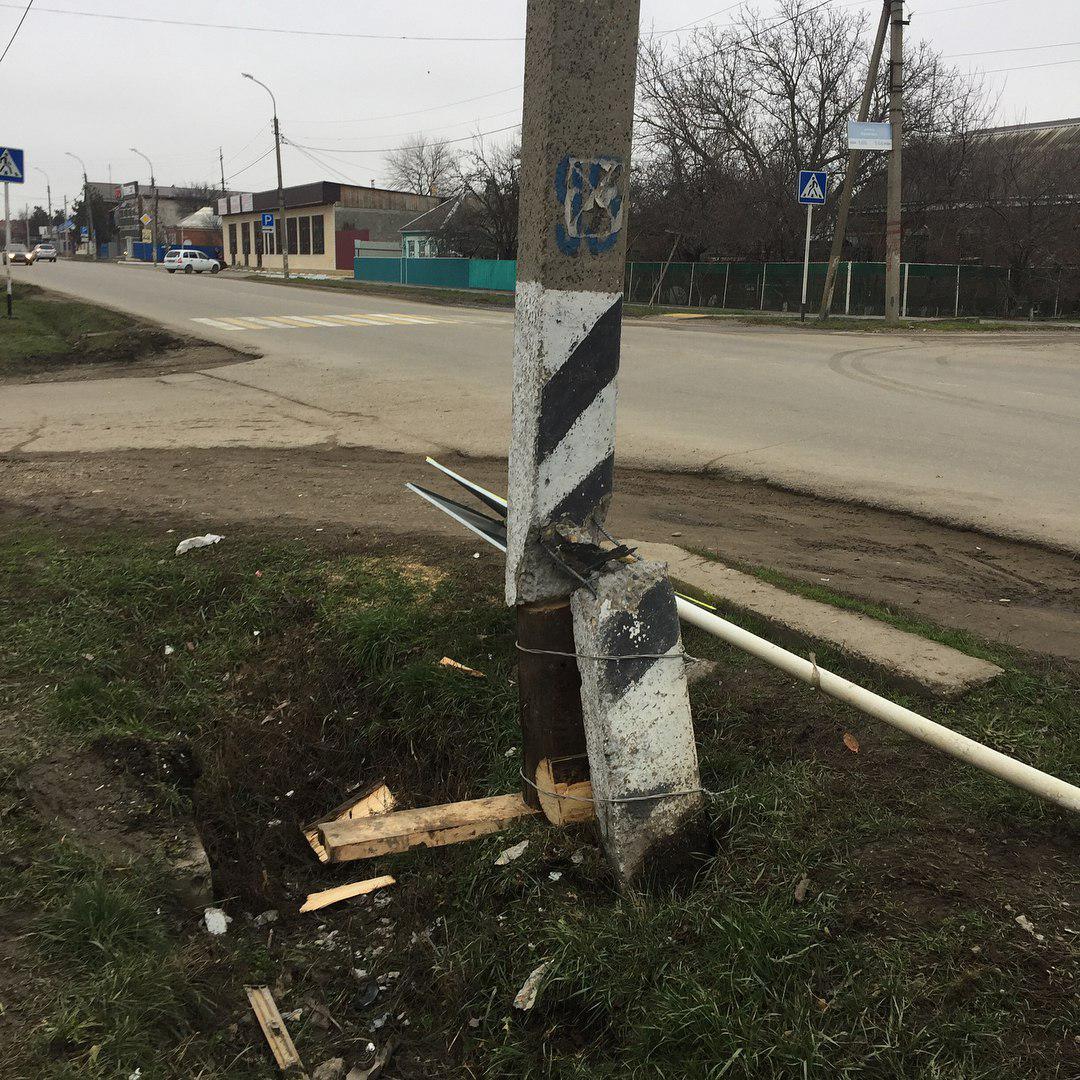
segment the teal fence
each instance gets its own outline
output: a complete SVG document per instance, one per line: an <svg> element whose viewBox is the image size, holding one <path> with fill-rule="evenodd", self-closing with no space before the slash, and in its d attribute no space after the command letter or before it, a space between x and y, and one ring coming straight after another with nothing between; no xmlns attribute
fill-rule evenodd
<svg viewBox="0 0 1080 1080"><path fill-rule="evenodd" d="M903 312L910 317L1080 318L1080 268L1017 272L1006 267L911 263L902 265ZM797 311L801 303L802 263L686 263L628 262L624 287L627 302L633 304L749 311ZM515 285L516 261L502 260L361 258L354 261L354 276L359 280L444 287L512 291ZM834 292L833 313L869 316L884 314L885 267L883 263L855 263L841 262ZM808 292L810 310L819 308L827 267L825 263L810 264Z"/></svg>

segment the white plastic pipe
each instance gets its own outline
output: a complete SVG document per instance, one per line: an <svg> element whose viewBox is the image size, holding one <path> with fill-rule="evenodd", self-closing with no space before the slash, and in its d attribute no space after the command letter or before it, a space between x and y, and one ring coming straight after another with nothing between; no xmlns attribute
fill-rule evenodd
<svg viewBox="0 0 1080 1080"><path fill-rule="evenodd" d="M801 681L817 686L822 692L888 724L962 761L1067 809L1080 813L1080 788L1034 768L956 732L851 682L692 603L677 596L678 611L682 620L776 667Z"/></svg>

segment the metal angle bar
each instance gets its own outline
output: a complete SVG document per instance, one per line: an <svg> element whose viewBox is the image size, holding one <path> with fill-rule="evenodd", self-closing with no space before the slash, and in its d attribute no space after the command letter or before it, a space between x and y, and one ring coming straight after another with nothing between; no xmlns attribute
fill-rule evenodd
<svg viewBox="0 0 1080 1080"><path fill-rule="evenodd" d="M499 550L505 553L507 546L505 524L485 516L443 496L408 482L406 487Z"/></svg>
<svg viewBox="0 0 1080 1080"><path fill-rule="evenodd" d="M443 465L428 455L426 462L463 487L476 497L489 508L505 519L508 507L507 501L490 491L471 481Z"/></svg>

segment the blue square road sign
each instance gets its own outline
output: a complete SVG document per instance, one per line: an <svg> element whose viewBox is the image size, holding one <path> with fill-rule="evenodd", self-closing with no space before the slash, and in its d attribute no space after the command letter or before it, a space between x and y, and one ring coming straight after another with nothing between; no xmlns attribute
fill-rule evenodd
<svg viewBox="0 0 1080 1080"><path fill-rule="evenodd" d="M267 212L261 213L261 227L263 232L272 232L274 229L274 217L273 213Z"/></svg>
<svg viewBox="0 0 1080 1080"><path fill-rule="evenodd" d="M0 146L0 182L7 183L23 183L25 179L24 151L20 149Z"/></svg>
<svg viewBox="0 0 1080 1080"><path fill-rule="evenodd" d="M812 171L804 170L799 172L799 178L797 190L798 202L805 205L823 205L826 201L828 186L828 174L823 171Z"/></svg>

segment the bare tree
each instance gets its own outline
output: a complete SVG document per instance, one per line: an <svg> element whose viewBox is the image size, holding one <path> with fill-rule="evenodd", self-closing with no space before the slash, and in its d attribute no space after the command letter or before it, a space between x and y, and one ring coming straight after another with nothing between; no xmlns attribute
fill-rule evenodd
<svg viewBox="0 0 1080 1080"><path fill-rule="evenodd" d="M653 253L668 246L659 233L682 235L687 254L695 257L707 250L735 257L785 259L799 255L803 219L793 196L794 178L801 167L840 171L846 158L846 122L855 112L868 66L868 15L832 7L823 12L812 0L785 0L767 16L745 9L730 26L705 26L674 50L655 40L643 46L640 65L640 133L636 183L645 200L636 206L638 250L651 232ZM909 53L905 73L905 126L910 140L977 127L984 115L977 86L965 82L924 44ZM856 182L856 197L884 168L883 158L868 154L866 167ZM887 103L883 71L870 118L885 119Z"/></svg>
<svg viewBox="0 0 1080 1080"><path fill-rule="evenodd" d="M468 256L485 256L500 259L515 259L517 250L520 156L520 144L500 145L490 148L479 142L463 156L459 165L459 176L463 197L461 205L448 224L454 249Z"/></svg>
<svg viewBox="0 0 1080 1080"><path fill-rule="evenodd" d="M448 142L430 140L422 133L418 133L401 146L387 154L384 175L389 186L419 194L448 195L458 173L457 156Z"/></svg>

